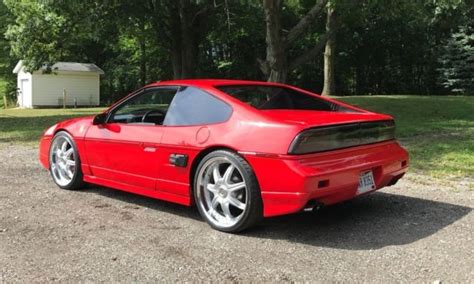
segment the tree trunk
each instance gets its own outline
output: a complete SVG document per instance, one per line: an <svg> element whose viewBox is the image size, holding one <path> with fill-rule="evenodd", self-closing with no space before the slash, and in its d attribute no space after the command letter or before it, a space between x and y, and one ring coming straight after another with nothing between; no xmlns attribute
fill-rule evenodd
<svg viewBox="0 0 474 284"><path fill-rule="evenodd" d="M169 26L170 24L171 47L170 51L171 55L171 60L173 71L173 75L174 79L180 79L182 76L182 60L181 51L182 47L181 34L181 30L180 9L176 1L171 1L169 9L170 11L170 19Z"/></svg>
<svg viewBox="0 0 474 284"><path fill-rule="evenodd" d="M331 2L329 6L328 4L327 15L326 30L328 37L325 48L324 57L324 83L322 95L325 96L330 96L335 95L335 68L334 64L335 58L336 38L335 31L335 11L334 7Z"/></svg>
<svg viewBox="0 0 474 284"><path fill-rule="evenodd" d="M192 78L196 77L197 73L197 62L199 50L194 37L192 36L183 38L182 62L182 69L181 78Z"/></svg>
<svg viewBox="0 0 474 284"><path fill-rule="evenodd" d="M266 69L266 76L268 76L268 81L273 82L279 82L283 83L286 82L288 70L288 66L284 44L280 33L281 29L280 13L281 11L281 0L264 0L265 17L266 27L266 59L265 63L266 67L261 69Z"/></svg>
<svg viewBox="0 0 474 284"><path fill-rule="evenodd" d="M192 20L194 17L193 13L192 13L189 0L181 0L180 3L181 4L180 9L181 33L181 40L182 44L181 49L181 61L182 65L181 74L181 78L192 78L196 76L197 61L198 53L198 45L196 40L195 33Z"/></svg>
<svg viewBox="0 0 474 284"><path fill-rule="evenodd" d="M141 85L146 85L147 81L147 63L146 42L146 34L144 22L140 23L140 33L141 33L139 37L140 57L140 77Z"/></svg>
<svg viewBox="0 0 474 284"><path fill-rule="evenodd" d="M174 79L192 78L196 76L198 63L199 49L199 43L202 38L203 30L203 24L207 16L207 11L213 11L206 6L198 11L197 9L201 7L189 0L169 0L166 5L170 16L168 21L170 42L166 47L170 53Z"/></svg>
<svg viewBox="0 0 474 284"><path fill-rule="evenodd" d="M314 48L308 50L293 60L289 60L289 54L288 50L296 43L298 38L309 28L311 24L324 9L328 0L318 0L309 12L284 36L281 33L282 30L281 23L282 0L264 0L263 5L265 14L266 32L266 56L265 60L257 59L260 64L260 69L270 82L277 82L286 83L289 72L316 56L324 46L325 36L316 44Z"/></svg>

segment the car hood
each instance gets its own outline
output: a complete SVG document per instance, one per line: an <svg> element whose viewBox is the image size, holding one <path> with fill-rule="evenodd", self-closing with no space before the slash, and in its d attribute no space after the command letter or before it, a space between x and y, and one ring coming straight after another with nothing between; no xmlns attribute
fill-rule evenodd
<svg viewBox="0 0 474 284"><path fill-rule="evenodd" d="M67 128L71 127L90 126L92 123L94 116L87 116L85 117L78 117L65 120L59 123L58 122L58 127Z"/></svg>
<svg viewBox="0 0 474 284"><path fill-rule="evenodd" d="M289 124L295 124L305 127L321 126L362 122L367 121L388 120L392 120L392 116L368 112L347 112L325 111L290 110L261 110L261 114L272 121Z"/></svg>
<svg viewBox="0 0 474 284"><path fill-rule="evenodd" d="M68 119L60 122L52 126L45 131L44 136L52 136L59 130L64 130L69 132L73 137L80 138L84 136L87 130L92 123L94 116L88 116L86 117L81 117Z"/></svg>

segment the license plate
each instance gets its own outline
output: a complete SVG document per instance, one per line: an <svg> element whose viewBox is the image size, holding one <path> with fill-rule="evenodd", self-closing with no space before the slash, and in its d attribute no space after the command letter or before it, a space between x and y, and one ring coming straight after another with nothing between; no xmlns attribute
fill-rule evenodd
<svg viewBox="0 0 474 284"><path fill-rule="evenodd" d="M375 184L373 175L372 171L368 171L360 174L359 181L359 185L357 190L357 194L362 194L375 189Z"/></svg>

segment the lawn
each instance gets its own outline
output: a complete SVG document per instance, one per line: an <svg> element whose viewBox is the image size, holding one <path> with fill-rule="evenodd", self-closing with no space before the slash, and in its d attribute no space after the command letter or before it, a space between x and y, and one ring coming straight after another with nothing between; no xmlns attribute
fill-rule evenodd
<svg viewBox="0 0 474 284"><path fill-rule="evenodd" d="M23 144L34 145L38 142L41 135L48 127L60 121L70 118L81 116L93 115L101 112L104 108L80 108L76 109L5 109L0 110L0 142L18 142Z"/></svg>
<svg viewBox="0 0 474 284"><path fill-rule="evenodd" d="M397 125L397 135L402 144L409 149L411 157L411 170L441 178L457 178L461 177L474 178L474 97L432 97L410 96L360 96L358 97L338 97L344 101L370 110L390 114L395 117ZM43 131L49 126L58 121L73 117L95 114L101 112L101 108L81 108L77 109L54 109L22 110L16 109L0 110L0 142L19 142L23 144L35 145Z"/></svg>

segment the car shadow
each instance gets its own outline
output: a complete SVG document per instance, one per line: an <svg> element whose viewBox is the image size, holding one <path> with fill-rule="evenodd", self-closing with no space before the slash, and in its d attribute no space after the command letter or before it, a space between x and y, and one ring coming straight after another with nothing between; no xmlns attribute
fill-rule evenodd
<svg viewBox="0 0 474 284"><path fill-rule="evenodd" d="M315 246L354 250L366 250L377 249L387 246L408 244L430 236L449 225L462 218L471 212L472 208L448 203L381 192L378 192L343 203L323 208L315 212L303 212L295 214L265 219L256 227L240 233L242 237L282 240ZM202 220L196 208L183 206L112 189L99 187L91 187L88 191L96 194L153 209L200 221Z"/></svg>
<svg viewBox="0 0 474 284"><path fill-rule="evenodd" d="M247 233L246 235L261 238L286 240L290 242L301 243L316 246L355 250L365 250L378 249L383 247L409 244L432 235L470 213L473 208L436 201L386 193L378 192L343 203L327 207L312 213L302 213L265 219L262 225Z"/></svg>
<svg viewBox="0 0 474 284"><path fill-rule="evenodd" d="M127 192L106 187L99 186L93 185L88 185L87 189L84 192L97 194L108 198L112 198L126 203L133 204L137 206L145 207L154 210L161 211L183 217L189 218L200 221L204 222L198 212L196 208L182 205L174 203L139 195Z"/></svg>

